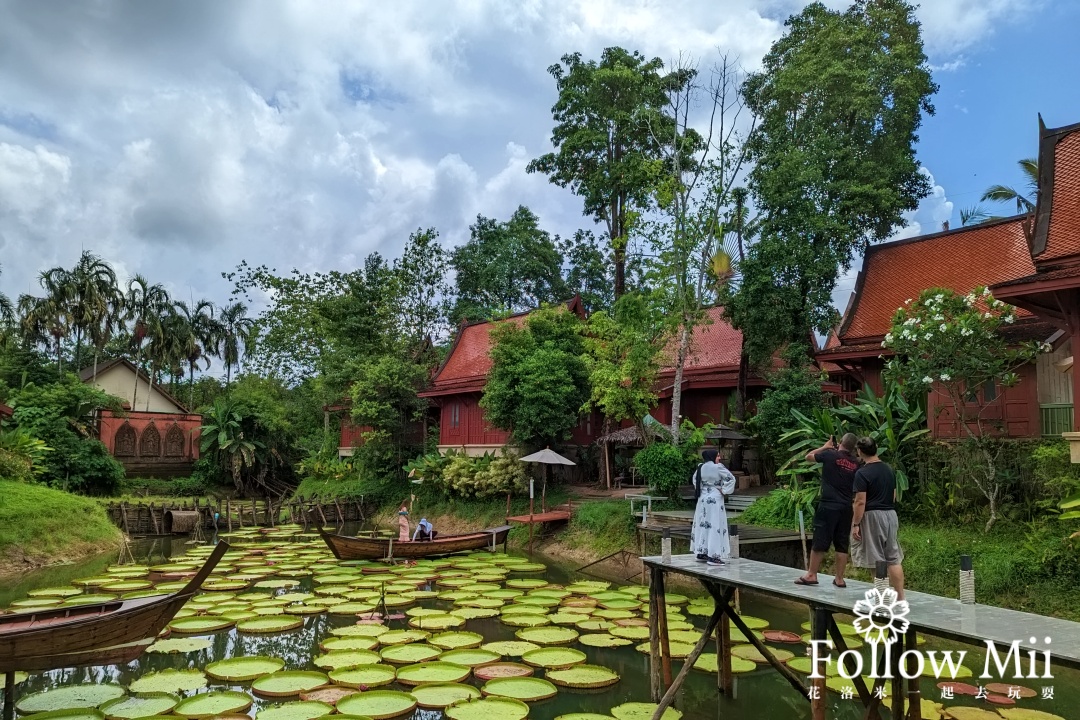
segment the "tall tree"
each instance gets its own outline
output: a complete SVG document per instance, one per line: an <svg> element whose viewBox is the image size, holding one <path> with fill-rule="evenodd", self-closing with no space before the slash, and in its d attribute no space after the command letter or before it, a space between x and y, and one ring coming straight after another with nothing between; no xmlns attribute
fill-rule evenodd
<svg viewBox="0 0 1080 720"><path fill-rule="evenodd" d="M161 284L151 284L142 274L138 274L128 282L128 292L125 300L126 318L132 322L132 342L135 352L135 365L137 369L132 401L132 410L136 408L139 379L138 371L142 366L144 343L147 337L154 337L160 330L162 315L171 304L168 293Z"/></svg>
<svg viewBox="0 0 1080 720"><path fill-rule="evenodd" d="M243 302L233 302L222 309L218 317L221 328L221 336L220 355L225 365L226 373L226 386L231 385L231 371L234 366L239 370L241 355L246 355L250 348L253 340L253 330L254 320L247 316L248 307Z"/></svg>
<svg viewBox="0 0 1080 720"><path fill-rule="evenodd" d="M654 179L655 163L660 154L659 143L670 135L662 129L669 91L675 91L689 79L682 75L664 72L664 64L659 58L647 59L639 53L612 46L604 50L599 61L583 59L580 53L569 54L547 69L556 82L558 98L551 111L555 124L551 139L555 152L545 154L529 163L528 171L545 173L553 184L567 187L583 198L584 213L605 224L614 259L614 295L616 299L625 294L627 246L635 214L647 206Z"/></svg>
<svg viewBox="0 0 1080 720"><path fill-rule="evenodd" d="M0 341L6 341L9 335L9 330L15 325L16 319L16 309L14 304L6 294L0 292ZM0 274L2 274L2 268L0 268Z"/></svg>
<svg viewBox="0 0 1080 720"><path fill-rule="evenodd" d="M39 274L39 284L45 292L44 296L38 297L27 294L20 296L18 301L21 329L25 340L33 344L43 344L47 347L52 346L55 350L58 374L63 371L62 341L69 333L74 323L69 304L66 300L66 290L64 286L65 275L61 268L54 268Z"/></svg>
<svg viewBox="0 0 1080 720"><path fill-rule="evenodd" d="M567 291L561 275L562 258L550 234L540 228L538 217L525 206L520 206L506 223L480 216L470 228L470 239L451 253L451 265L455 271L455 297L450 313L450 321L456 324L464 319L481 320L499 315L532 309L544 303L566 300Z"/></svg>
<svg viewBox="0 0 1080 720"><path fill-rule="evenodd" d="M566 264L564 279L568 294L579 294L587 313L611 309L614 301L613 285L611 279L611 252L605 248L591 231L579 230L570 238L557 238L558 249Z"/></svg>
<svg viewBox="0 0 1080 720"><path fill-rule="evenodd" d="M213 303L205 299L196 302L188 303L181 301L175 302L176 317L183 322L178 324L177 330L180 334L178 341L180 345L179 353L187 367L189 382L189 407L193 404L194 372L201 362L207 370L211 366L210 356L220 355L220 340L222 333L222 326L215 317L215 309Z"/></svg>
<svg viewBox="0 0 1080 720"><path fill-rule="evenodd" d="M84 338L93 339L101 335L101 327L117 313L117 280L115 272L108 262L88 251L83 251L74 267L69 271L58 268L60 274L64 301L69 305L75 337L75 363L82 365L81 352Z"/></svg>
<svg viewBox="0 0 1080 720"><path fill-rule="evenodd" d="M408 341L417 348L428 338L434 339L443 334L445 327L445 301L450 292L446 279L449 266L449 255L440 242L438 233L435 228L417 229L410 235L401 258L393 263L393 273L402 329Z"/></svg>
<svg viewBox="0 0 1080 720"><path fill-rule="evenodd" d="M937 88L932 81L913 7L902 0L859 0L842 13L815 2L787 20L785 33L764 57L762 70L749 76L742 89L747 105L760 119L748 143L754 165L748 178L760 215L760 240L750 249L742 266L741 302L733 304L731 318L756 348L752 354L759 362L788 342L805 343L813 327L823 331L836 319L830 297L838 276L868 244L888 238L931 187L927 175L921 172L913 150L924 114L934 114L930 98ZM786 320L776 312L790 313Z"/></svg>
<svg viewBox="0 0 1080 720"><path fill-rule="evenodd" d="M979 200L1011 204L1015 204L1017 214L1034 213L1038 188L1038 158L1026 158L1018 161L1018 165L1024 177L1025 183L1025 191L1021 192L1010 186L999 184L992 185L985 191Z"/></svg>

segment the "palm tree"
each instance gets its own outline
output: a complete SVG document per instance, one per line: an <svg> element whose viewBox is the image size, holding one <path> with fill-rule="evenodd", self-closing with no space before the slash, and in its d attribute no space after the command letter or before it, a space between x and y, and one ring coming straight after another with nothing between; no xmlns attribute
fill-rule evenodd
<svg viewBox="0 0 1080 720"><path fill-rule="evenodd" d="M89 336L94 348L93 378L96 382L99 356L117 332L122 332L125 328L125 296L119 288L114 286L104 299L103 310L96 323L89 328Z"/></svg>
<svg viewBox="0 0 1080 720"><path fill-rule="evenodd" d="M161 307L160 314L151 320L153 331L151 341L145 352L151 363L150 382L151 392L160 372L167 371L174 376L182 374L181 366L187 350L188 330L187 321L177 310L178 302ZM146 402L147 411L149 410L150 398L149 395Z"/></svg>
<svg viewBox="0 0 1080 720"><path fill-rule="evenodd" d="M221 335L221 325L214 317L214 304L204 299L190 305L182 301L175 302L177 316L183 319L183 325L177 329L181 334L180 340L181 346L180 355L187 364L189 379L189 407L193 402L193 383L195 370L201 361L205 363L205 370L210 367L210 355L218 355Z"/></svg>
<svg viewBox="0 0 1080 720"><path fill-rule="evenodd" d="M44 297L21 295L18 301L18 310L21 317L22 332L25 339L35 344L51 345L55 347L57 361L58 373L62 373L63 368L62 355L62 341L69 333L74 323L67 300L66 272L61 268L53 268L39 275L39 283L45 292Z"/></svg>
<svg viewBox="0 0 1080 720"><path fill-rule="evenodd" d="M253 340L254 320L246 316L247 306L241 302L236 302L225 307L219 314L219 321L221 328L221 359L225 362L227 387L231 384L231 367L236 366L239 372L241 354L246 355L250 350Z"/></svg>
<svg viewBox="0 0 1080 720"><path fill-rule="evenodd" d="M159 331L163 310L170 306L170 298L164 287L159 284L151 284L143 275L137 275L128 283L128 292L125 301L126 319L133 322L133 335L132 340L136 350L135 365L137 369L131 409L136 407L138 383L138 370L141 366L143 350L143 342L147 336L156 336Z"/></svg>
<svg viewBox="0 0 1080 720"><path fill-rule="evenodd" d="M112 267L104 260L88 251L84 251L71 272L57 268L61 284L60 291L64 301L68 305L75 333L76 345L75 353L76 363L80 363L83 338L98 334L98 329L113 310L111 303L116 293L116 275Z"/></svg>
<svg viewBox="0 0 1080 720"><path fill-rule="evenodd" d="M5 340L8 336L8 330L15 325L16 313L15 305L12 302L6 295L0 292L0 340ZM2 267L0 267L0 274L2 274Z"/></svg>
<svg viewBox="0 0 1080 720"><path fill-rule="evenodd" d="M1004 203L1015 203L1017 214L1034 213L1038 188L1038 163L1037 158L1026 158L1017 162L1026 179L1026 195L1009 186L1001 185L994 185L988 188L981 197L981 201L988 201Z"/></svg>
<svg viewBox="0 0 1080 720"><path fill-rule="evenodd" d="M241 472L244 468L254 466L256 459L256 450L264 446L259 442L245 437L241 424L243 419L231 403L223 398L217 398L205 418L201 430L201 450L203 454L211 453L220 465L225 465L231 475L237 488L242 490Z"/></svg>

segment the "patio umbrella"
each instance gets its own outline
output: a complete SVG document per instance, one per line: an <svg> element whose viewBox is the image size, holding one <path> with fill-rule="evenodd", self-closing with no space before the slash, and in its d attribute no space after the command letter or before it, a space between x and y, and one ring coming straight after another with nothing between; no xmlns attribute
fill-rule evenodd
<svg viewBox="0 0 1080 720"><path fill-rule="evenodd" d="M521 458L522 462L540 463L545 465L545 474L542 492L542 513L546 512L546 484L551 465L561 465L576 466L574 462L556 453L549 448L545 449ZM532 523L534 511L533 505L534 491L534 480L530 477L530 520L529 524L530 530L530 552L532 544Z"/></svg>

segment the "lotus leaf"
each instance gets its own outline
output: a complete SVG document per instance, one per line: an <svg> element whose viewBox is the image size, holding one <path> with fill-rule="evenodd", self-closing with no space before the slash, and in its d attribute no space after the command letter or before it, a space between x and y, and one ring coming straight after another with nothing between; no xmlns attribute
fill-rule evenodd
<svg viewBox="0 0 1080 720"><path fill-rule="evenodd" d="M437 647L448 650L464 648L472 648L479 647L484 640L483 636L478 633L462 631L453 631L449 632L440 633L429 638L428 642Z"/></svg>
<svg viewBox="0 0 1080 720"><path fill-rule="evenodd" d="M646 627L635 626L625 627L619 626L611 629L610 634L619 637L631 640L643 640L649 638L649 629Z"/></svg>
<svg viewBox="0 0 1080 720"><path fill-rule="evenodd" d="M110 720L130 720L168 714L181 701L178 696L166 693L151 693L144 696L120 698L105 703L98 708Z"/></svg>
<svg viewBox="0 0 1080 720"><path fill-rule="evenodd" d="M733 656L752 661L759 664L764 664L768 662L764 656L757 648L750 645L742 645L732 648L731 652ZM786 662L794 658L794 653L786 650L774 648L768 648L774 657L781 662Z"/></svg>
<svg viewBox="0 0 1080 720"><path fill-rule="evenodd" d="M718 670L718 662L716 653L702 653L692 667L693 669L715 674ZM733 673L745 673L754 671L757 666L754 662L736 657L731 657L731 668Z"/></svg>
<svg viewBox="0 0 1080 720"><path fill-rule="evenodd" d="M168 627L173 631L180 634L200 634L211 633L227 629L233 626L233 620L220 616L196 616L171 620Z"/></svg>
<svg viewBox="0 0 1080 720"><path fill-rule="evenodd" d="M499 697L486 697L478 699L472 699L457 702L445 709L444 713L449 720L523 720L529 714L529 706L522 702L511 698Z"/></svg>
<svg viewBox="0 0 1080 720"><path fill-rule="evenodd" d="M480 691L473 686L459 683L433 683L412 688L411 693L416 699L419 707L424 708L440 709L460 701L482 697Z"/></svg>
<svg viewBox="0 0 1080 720"><path fill-rule="evenodd" d="M497 653L501 656L512 657L520 657L526 652L541 648L535 643L518 640L512 640L510 641L495 641L481 645L481 649L487 650Z"/></svg>
<svg viewBox="0 0 1080 720"><path fill-rule="evenodd" d="M481 690L485 696L492 695L511 698L527 702L537 701L553 697L558 691L554 685L546 680L534 677L511 677L507 678L496 678L485 683Z"/></svg>
<svg viewBox="0 0 1080 720"><path fill-rule="evenodd" d="M443 650L427 644L414 643L412 644L392 645L383 648L380 652L382 660L396 664L411 664L431 661L437 659Z"/></svg>
<svg viewBox="0 0 1080 720"><path fill-rule="evenodd" d="M572 643L579 637L579 633L573 629L565 627L540 627L538 628L528 628L517 631L515 635L523 641L532 642L542 645L562 645Z"/></svg>
<svg viewBox="0 0 1080 720"><path fill-rule="evenodd" d="M608 668L595 665L582 664L569 668L547 671L544 677L554 684L571 688L588 689L606 687L617 683L620 679L619 674Z"/></svg>
<svg viewBox="0 0 1080 720"><path fill-rule="evenodd" d="M505 585L507 588L527 590L531 589L535 589L547 586L549 584L546 580L530 578L514 578L506 581Z"/></svg>
<svg viewBox="0 0 1080 720"><path fill-rule="evenodd" d="M178 692L193 691L206 687L207 683L206 676L201 670L195 669L178 670L174 669L167 669L162 671L147 674L130 683L129 690L134 693L167 692Z"/></svg>
<svg viewBox="0 0 1080 720"><path fill-rule="evenodd" d="M546 615L538 615L522 613L520 614L504 615L499 619L503 624L515 627L524 627L529 628L550 625L550 618Z"/></svg>
<svg viewBox="0 0 1080 720"><path fill-rule="evenodd" d="M334 712L334 705L317 701L298 701L281 704L277 706L265 708L257 712L255 716L256 720L312 720Z"/></svg>
<svg viewBox="0 0 1080 720"><path fill-rule="evenodd" d="M391 630L377 636L381 645L401 645L426 640L431 634L420 630Z"/></svg>
<svg viewBox="0 0 1080 720"><path fill-rule="evenodd" d="M158 640L147 648L147 652L167 653L165 654L178 653L194 652L208 649L213 645L212 641L206 638L178 638L176 639L168 639Z"/></svg>
<svg viewBox="0 0 1080 720"><path fill-rule="evenodd" d="M411 618L409 624L411 627L428 630L442 630L460 627L466 623L466 619L460 616L446 613Z"/></svg>
<svg viewBox="0 0 1080 720"><path fill-rule="evenodd" d="M465 608L456 608L450 611L450 614L464 618L467 620L471 619L490 618L498 615L499 611L495 609L475 608L463 607Z"/></svg>
<svg viewBox="0 0 1080 720"><path fill-rule="evenodd" d="M375 624L357 624L338 628L331 630L331 634L341 637L377 637L390 631L390 628L383 625Z"/></svg>
<svg viewBox="0 0 1080 720"><path fill-rule="evenodd" d="M104 715L98 710L91 708L76 708L73 709L42 712L27 716L21 720L104 720Z"/></svg>
<svg viewBox="0 0 1080 720"><path fill-rule="evenodd" d="M575 615L576 620L575 625L579 630L588 631L605 631L615 627L614 623L606 620L587 618L583 619L579 616Z"/></svg>
<svg viewBox="0 0 1080 720"><path fill-rule="evenodd" d="M313 664L324 669L342 669L361 665L376 664L380 661L380 654L367 650L342 650L329 652L313 658Z"/></svg>
<svg viewBox="0 0 1080 720"><path fill-rule="evenodd" d="M386 685L396 680L396 671L393 666L381 664L369 664L330 672L329 677L334 682L348 687L361 689Z"/></svg>
<svg viewBox="0 0 1080 720"><path fill-rule="evenodd" d="M244 633L279 633L297 629L303 626L303 618L294 615L282 614L280 615L260 616L239 621L236 626L238 631Z"/></svg>
<svg viewBox="0 0 1080 720"><path fill-rule="evenodd" d="M585 653L575 649L555 647L544 647L529 651L523 654L521 658L526 664L547 669L561 669L584 663L587 658Z"/></svg>
<svg viewBox="0 0 1080 720"><path fill-rule="evenodd" d="M376 637L329 637L320 644L320 648L327 652L349 650L371 650L379 646Z"/></svg>
<svg viewBox="0 0 1080 720"><path fill-rule="evenodd" d="M208 676L215 679L240 682L253 680L261 676L282 670L285 665L285 661L278 658L262 656L245 656L231 658L211 663L205 667L205 671Z"/></svg>
<svg viewBox="0 0 1080 720"><path fill-rule="evenodd" d="M687 643L669 642L670 657L674 659L681 659L686 658L693 649L694 645ZM647 655L651 653L651 642L645 642L636 647L637 650Z"/></svg>
<svg viewBox="0 0 1080 720"><path fill-rule="evenodd" d="M345 714L361 715L376 720L381 720L398 716L411 712L417 705L416 698L410 694L396 691L376 690L352 695L342 699L337 706L338 711Z"/></svg>
<svg viewBox="0 0 1080 720"><path fill-rule="evenodd" d="M499 661L502 656L494 652L480 648L462 648L443 652L439 657L439 661L449 662L474 668L480 666Z"/></svg>
<svg viewBox="0 0 1080 720"><path fill-rule="evenodd" d="M197 694L180 702L173 710L174 714L194 720L204 718L208 718L244 712L252 705L252 698L245 693L234 691L213 691L208 693Z"/></svg>
<svg viewBox="0 0 1080 720"><path fill-rule="evenodd" d="M397 672L397 679L400 684L412 686L430 683L459 683L468 678L471 673L471 667L443 661L435 661L414 664L399 668Z"/></svg>
<svg viewBox="0 0 1080 720"><path fill-rule="evenodd" d="M628 702L615 707L611 709L611 714L618 720L650 720L657 709L658 705L654 703L636 702ZM661 716L661 720L679 720L682 716L681 711L668 707Z"/></svg>
<svg viewBox="0 0 1080 720"><path fill-rule="evenodd" d="M26 594L30 597L66 598L82 594L82 589L68 586L62 586L60 587L49 587L32 590Z"/></svg>
<svg viewBox="0 0 1080 720"><path fill-rule="evenodd" d="M608 648L619 647L633 644L633 641L624 638L620 638L606 633L594 633L580 636L577 641L581 644L592 647Z"/></svg>
<svg viewBox="0 0 1080 720"><path fill-rule="evenodd" d="M57 688L28 695L18 700L14 708L21 714L36 713L97 707L107 702L125 696L125 691L121 686L104 684L84 684Z"/></svg>
<svg viewBox="0 0 1080 720"><path fill-rule="evenodd" d="M252 684L252 690L255 694L267 697L289 697L321 687L328 684L328 678L325 673L314 671L279 671L258 677Z"/></svg>

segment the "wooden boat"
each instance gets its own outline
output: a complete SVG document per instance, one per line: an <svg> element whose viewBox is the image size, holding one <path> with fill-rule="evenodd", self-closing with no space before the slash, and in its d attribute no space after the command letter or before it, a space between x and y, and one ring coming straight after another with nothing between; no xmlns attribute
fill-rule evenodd
<svg viewBox="0 0 1080 720"><path fill-rule="evenodd" d="M364 537L352 537L328 533L320 528L319 533L337 558L343 560L374 559L411 559L450 554L463 551L482 549L494 550L497 545L505 545L511 526L505 525L474 532L455 535L438 536L433 540L423 540L402 542L394 538Z"/></svg>
<svg viewBox="0 0 1080 720"><path fill-rule="evenodd" d="M116 600L98 604L49 609L0 615L0 673L45 671L55 668L126 663L138 657L156 638L186 602L195 594L229 548L227 543L219 542L196 575L181 589L173 593L126 600Z"/></svg>

